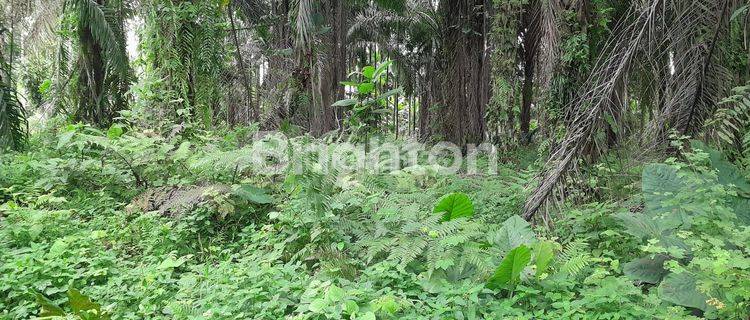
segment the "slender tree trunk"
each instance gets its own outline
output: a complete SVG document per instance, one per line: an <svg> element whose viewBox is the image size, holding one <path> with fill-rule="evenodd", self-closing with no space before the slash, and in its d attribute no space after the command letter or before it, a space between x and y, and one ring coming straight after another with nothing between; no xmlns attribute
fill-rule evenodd
<svg viewBox="0 0 750 320"><path fill-rule="evenodd" d="M394 103L393 107L394 117L394 127L395 137L398 138L399 134L399 115L398 108L399 100L399 96L397 93L394 97ZM398 76L394 71L394 86L398 85Z"/></svg>
<svg viewBox="0 0 750 320"><path fill-rule="evenodd" d="M232 1L231 0L227 8L227 12L231 25L233 41L236 49L236 57L243 80L246 97L247 108L249 108L251 113L251 117L254 121L258 119L256 108L252 104L252 90L251 83L246 70L237 33L237 29L234 17L234 13L232 5ZM233 111L230 116L231 120L230 123L234 123L236 115Z"/></svg>
<svg viewBox="0 0 750 320"><path fill-rule="evenodd" d="M295 86L298 79L297 69L296 69L291 58L277 54L268 57L268 68L265 73L262 88L258 93L263 93L258 95L258 101L268 101L269 105L274 106L279 109L273 116L271 123L262 123L262 128L267 129L278 128L285 120L293 124L296 120L297 103L294 99L294 89L289 88ZM270 27L271 43L270 47L274 50L279 51L293 47L290 26L288 22L288 15L290 8L290 4L289 0L272 1L272 15L274 23Z"/></svg>
<svg viewBox="0 0 750 320"><path fill-rule="evenodd" d="M420 94L418 110L419 114L418 116L419 126L419 138L423 141L427 140L431 135L431 131L430 106L437 102L437 101L433 99L436 92L439 92L439 80L436 78L434 68L435 63L432 59L426 67L425 74L425 78L420 81Z"/></svg>
<svg viewBox="0 0 750 320"><path fill-rule="evenodd" d="M530 123L531 119L531 109L533 104L534 94L534 79L536 64L536 58L540 39L538 38L540 33L536 28L540 28L535 23L534 13L537 9L533 7L540 4L536 1L532 1L525 5L525 11L523 15L522 33L523 35L523 46L521 47L523 59L524 75L522 91L522 102L519 120L520 124L521 143L526 146L531 142Z"/></svg>
<svg viewBox="0 0 750 320"><path fill-rule="evenodd" d="M534 77L534 62L532 61L526 60L526 64L524 70L524 77L522 97L522 103L519 120L520 122L520 131L522 144L526 145L530 143L531 139L530 134L531 108L533 103Z"/></svg>

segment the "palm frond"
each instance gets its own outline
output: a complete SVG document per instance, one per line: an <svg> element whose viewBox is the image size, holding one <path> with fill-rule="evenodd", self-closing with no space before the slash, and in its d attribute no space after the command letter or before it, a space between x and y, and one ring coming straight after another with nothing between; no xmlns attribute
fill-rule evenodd
<svg viewBox="0 0 750 320"><path fill-rule="evenodd" d="M93 38L103 49L111 71L121 75L126 75L128 71L129 66L126 52L124 50L124 40L121 26L116 26L121 22L115 8L99 4L93 0L76 0L72 3L78 12L79 22L79 27L89 29Z"/></svg>
<svg viewBox="0 0 750 320"><path fill-rule="evenodd" d="M296 13L294 17L295 21L295 27L296 35L294 43L297 50L303 50L311 47L312 44L314 31L313 30L314 26L313 17L314 12L313 9L313 2L310 0L298 0L296 4Z"/></svg>
<svg viewBox="0 0 750 320"><path fill-rule="evenodd" d="M13 150L20 150L26 143L28 132L28 123L26 119L25 110L18 100L14 89L6 83L0 83L0 149L9 148Z"/></svg>
<svg viewBox="0 0 750 320"><path fill-rule="evenodd" d="M10 70L11 66L5 61L4 53L0 51L0 151L7 148L14 150L19 150L26 144L28 133L28 124L24 108L18 100L13 81L10 78ZM0 24L0 36L7 31Z"/></svg>
<svg viewBox="0 0 750 320"><path fill-rule="evenodd" d="M715 110L715 105L728 89L729 82L726 70L720 63L721 49L716 45L728 28L728 16L739 3L733 0L715 1L711 0L681 1L651 0L645 4L635 3L631 9L634 18L625 18L606 45L588 80L569 109L567 134L548 160L548 169L542 173L540 185L528 199L524 209L526 219L530 219L560 184L568 172L575 167L578 158L588 150L599 152L605 149L597 145L596 137L599 129L609 126L621 127L621 116L624 112L623 96L627 91L631 73L639 65L649 65L656 69L663 68L661 73L666 74L665 106L653 120L648 131L656 145L663 145L665 133L674 127L692 135Z"/></svg>

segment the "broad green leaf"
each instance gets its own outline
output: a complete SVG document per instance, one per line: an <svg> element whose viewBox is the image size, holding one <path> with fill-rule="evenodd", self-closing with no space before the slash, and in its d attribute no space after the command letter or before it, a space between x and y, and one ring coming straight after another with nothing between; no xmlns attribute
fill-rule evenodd
<svg viewBox="0 0 750 320"><path fill-rule="evenodd" d="M372 66L365 66L362 70L362 75L368 79L372 79L376 69Z"/></svg>
<svg viewBox="0 0 750 320"><path fill-rule="evenodd" d="M399 94L403 93L403 89L399 87L400 88L393 89L386 92L377 97L377 99L381 100L386 99L397 94Z"/></svg>
<svg viewBox="0 0 750 320"><path fill-rule="evenodd" d="M614 215L619 221L624 228L626 232L639 239L648 238L655 238L660 236L663 230L657 224L651 216L646 214L636 214L629 212L621 212Z"/></svg>
<svg viewBox="0 0 750 320"><path fill-rule="evenodd" d="M732 196L728 204L728 205L733 208L734 212L740 221L746 225L750 225L750 198L748 198L737 196L736 197Z"/></svg>
<svg viewBox="0 0 750 320"><path fill-rule="evenodd" d="M342 308L344 312L350 315L353 315L359 312L359 307L355 301L351 300L346 300Z"/></svg>
<svg viewBox="0 0 750 320"><path fill-rule="evenodd" d="M122 136L124 132L124 131L123 127L119 124L114 123L108 130L107 133L107 137L110 139L116 139Z"/></svg>
<svg viewBox="0 0 750 320"><path fill-rule="evenodd" d="M52 85L52 80L50 79L45 79L40 85L38 89L38 92L43 95L50 91L50 89Z"/></svg>
<svg viewBox="0 0 750 320"><path fill-rule="evenodd" d="M252 202L258 204L270 204L274 203L274 199L269 195L267 194L265 189L262 189L249 184L245 184L240 186L234 190L234 194L247 201Z"/></svg>
<svg viewBox="0 0 750 320"><path fill-rule="evenodd" d="M442 221L449 221L457 218L474 216L474 207L472 202L466 194L462 193L453 193L443 197L434 208L433 213L443 213Z"/></svg>
<svg viewBox="0 0 750 320"><path fill-rule="evenodd" d="M370 311L371 312L367 312L360 316L357 316L356 319L359 320L375 320L377 319L374 313Z"/></svg>
<svg viewBox="0 0 750 320"><path fill-rule="evenodd" d="M702 150L709 154L712 167L718 171L717 175L719 182L724 185L733 185L737 187L740 192L750 194L750 182L744 176L740 169L728 160L726 158L722 152L709 147L700 141L693 140L691 143L692 148Z"/></svg>
<svg viewBox="0 0 750 320"><path fill-rule="evenodd" d="M375 310L379 310L387 314L392 315L398 312L401 308L400 304L392 294L388 294L379 298L372 302L372 308Z"/></svg>
<svg viewBox="0 0 750 320"><path fill-rule="evenodd" d="M495 289L512 287L520 282L520 275L523 270L529 263L531 259L531 250L523 244L508 253L487 283L487 287L491 289Z"/></svg>
<svg viewBox="0 0 750 320"><path fill-rule="evenodd" d="M67 293L70 305L74 313L79 314L83 312L92 311L100 311L101 307L100 305L91 301L90 298L84 295L77 290L72 288L70 288Z"/></svg>
<svg viewBox="0 0 750 320"><path fill-rule="evenodd" d="M42 317L65 317L65 312L63 309L56 305L50 300L40 293L36 292L35 294L37 303L41 308L39 316Z"/></svg>
<svg viewBox="0 0 750 320"><path fill-rule="evenodd" d="M161 262L157 267L157 269L162 270L169 270L180 267L181 266L186 262L189 257L190 256L184 256L177 259L175 259L172 255L168 255L166 259Z"/></svg>
<svg viewBox="0 0 750 320"><path fill-rule="evenodd" d="M375 86L375 84L373 83L368 83L362 83L357 86L357 89L358 93L363 94L369 94L374 90Z"/></svg>
<svg viewBox="0 0 750 320"><path fill-rule="evenodd" d="M623 267L624 274L630 279L635 281L639 281L652 284L657 284L670 272L663 267L664 262L670 259L668 256L659 254L652 257L646 257L635 260L625 264Z"/></svg>
<svg viewBox="0 0 750 320"><path fill-rule="evenodd" d="M75 131L69 131L59 135L59 141L58 139L57 149L60 149L68 145L68 144L73 137L76 133Z"/></svg>
<svg viewBox="0 0 750 320"><path fill-rule="evenodd" d="M191 144L189 141L185 141L180 144L180 145L177 150L175 150L173 157L174 160L178 161L187 159L190 155L191 149Z"/></svg>
<svg viewBox="0 0 750 320"><path fill-rule="evenodd" d="M673 194L677 193L684 188L684 184L678 175L678 170L672 166L664 164L652 164L645 167L642 174L642 188L647 211L648 213L657 214L668 212L673 212L675 206L667 204L669 199L673 198Z"/></svg>
<svg viewBox="0 0 750 320"><path fill-rule="evenodd" d="M692 148L702 150L709 154L712 167L717 170L718 182L730 189L736 188L738 196L727 195L728 206L732 208L739 220L746 225L750 225L750 181L745 177L740 169L732 163L719 151L711 148L699 141L693 140L691 143Z"/></svg>
<svg viewBox="0 0 750 320"><path fill-rule="evenodd" d="M503 223L501 228L496 232L489 235L488 240L494 245L498 247L503 251L508 251L523 244L529 245L536 241L536 236L531 229L531 225L525 220L518 215L514 215L509 218Z"/></svg>
<svg viewBox="0 0 750 320"><path fill-rule="evenodd" d="M356 104L358 100L354 99L342 99L331 105L334 107L348 107Z"/></svg>
<svg viewBox="0 0 750 320"><path fill-rule="evenodd" d="M315 313L322 313L328 305L328 304L325 299L316 299L311 302L309 306L309 310Z"/></svg>
<svg viewBox="0 0 750 320"><path fill-rule="evenodd" d="M661 298L667 301L681 306L699 309L705 311L708 309L707 301L708 297L704 294L698 291L696 287L696 279L687 272L683 272L678 274L674 273L669 274L661 283L658 289L658 292Z"/></svg>
<svg viewBox="0 0 750 320"><path fill-rule="evenodd" d="M543 273L545 273L554 258L554 250L556 246L555 242L547 241L542 241L537 243L533 246L534 250L536 271L535 275L538 279Z"/></svg>
<svg viewBox="0 0 750 320"><path fill-rule="evenodd" d="M330 301L337 302L342 301L345 295L345 291L335 285L333 285L327 289L327 297Z"/></svg>

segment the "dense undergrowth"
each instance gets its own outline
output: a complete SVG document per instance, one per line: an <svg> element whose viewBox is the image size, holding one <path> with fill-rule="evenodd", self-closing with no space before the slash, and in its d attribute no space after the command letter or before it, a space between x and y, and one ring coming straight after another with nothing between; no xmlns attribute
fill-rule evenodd
<svg viewBox="0 0 750 320"><path fill-rule="evenodd" d="M565 204L553 212L555 225L532 227L518 216L536 172L534 163L501 162L498 175L442 175L434 167L418 166L387 174L321 174L309 160L301 173L259 171L242 157L253 128L210 134L203 132L182 133L169 138L116 126L104 132L83 125L68 125L34 135L28 152L0 155L0 318L12 319L65 314L86 319L110 318L117 319L505 319L684 319L693 317L747 319L750 314L750 232L748 228L750 184L745 173L710 148L697 144L683 151L681 158L630 170L645 178L612 180L613 168L602 167L590 174L591 183L608 193L594 196L580 189L578 197L589 203ZM147 190L195 186L222 186L205 192L195 206L167 214L157 211L143 212L134 199ZM441 198L468 196L471 213L462 217L445 219L444 210L434 210Z"/></svg>

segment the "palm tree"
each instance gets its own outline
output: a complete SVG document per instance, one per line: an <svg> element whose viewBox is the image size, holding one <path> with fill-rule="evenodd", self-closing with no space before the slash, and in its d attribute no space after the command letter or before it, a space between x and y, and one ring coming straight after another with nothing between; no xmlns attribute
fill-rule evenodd
<svg viewBox="0 0 750 320"><path fill-rule="evenodd" d="M77 17L77 23L75 27L79 48L78 53L78 61L76 65L78 106L73 114L74 118L102 126L109 125L117 112L125 108L127 101L125 95L129 85L129 65L125 48L124 23L126 8L123 0L69 0L66 10Z"/></svg>
<svg viewBox="0 0 750 320"><path fill-rule="evenodd" d="M18 101L14 83L11 78L11 65L5 59L5 52L0 51L0 151L6 148L17 150L21 149L26 143L28 132L28 125L24 109L20 102ZM0 41L10 31L0 25ZM0 50L5 47L0 43ZM13 50L12 43L10 50Z"/></svg>

